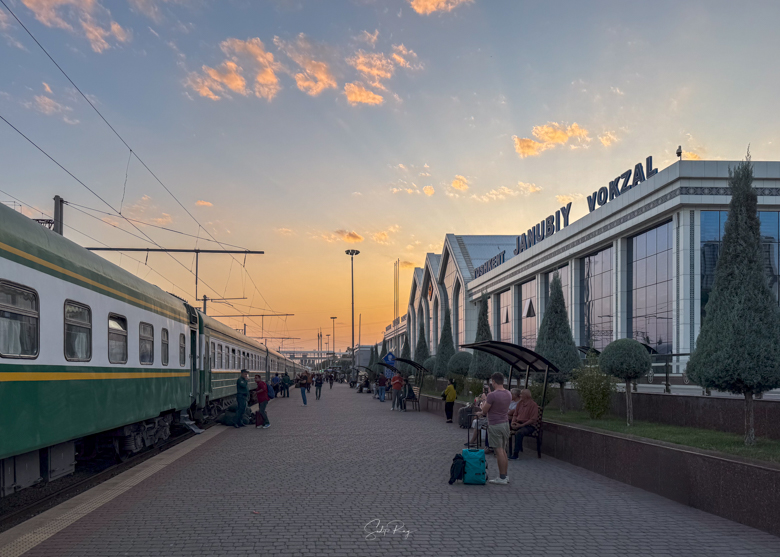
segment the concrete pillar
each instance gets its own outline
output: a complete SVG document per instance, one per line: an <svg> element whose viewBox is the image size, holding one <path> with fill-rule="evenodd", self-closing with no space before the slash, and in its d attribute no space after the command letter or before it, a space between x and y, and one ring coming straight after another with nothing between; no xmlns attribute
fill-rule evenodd
<svg viewBox="0 0 780 557"><path fill-rule="evenodd" d="M631 328L629 319L630 315L632 291L631 276L630 271L631 265L629 244L630 246L631 238L618 238L613 243L614 256L613 261L614 284L613 307L613 339L628 338Z"/></svg>
<svg viewBox="0 0 780 557"><path fill-rule="evenodd" d="M582 290L581 286L582 264L582 259L571 259L569 263L570 273L570 310L572 330L575 342L579 346L583 344L582 337L582 322L581 318L582 312Z"/></svg>

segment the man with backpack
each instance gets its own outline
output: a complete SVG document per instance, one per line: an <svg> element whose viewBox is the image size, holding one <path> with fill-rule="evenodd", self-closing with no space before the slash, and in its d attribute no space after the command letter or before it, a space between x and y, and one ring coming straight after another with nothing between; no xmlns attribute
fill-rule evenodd
<svg viewBox="0 0 780 557"><path fill-rule="evenodd" d="M263 428L265 429L270 427L270 423L266 411L267 404L274 396L273 388L263 381L260 375L256 375L255 380L257 387L256 391L258 402L258 413L262 418L264 423Z"/></svg>

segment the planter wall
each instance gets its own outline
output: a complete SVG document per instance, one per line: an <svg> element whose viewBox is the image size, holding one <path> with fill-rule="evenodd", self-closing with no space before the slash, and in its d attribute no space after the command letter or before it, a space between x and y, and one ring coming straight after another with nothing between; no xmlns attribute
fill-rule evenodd
<svg viewBox="0 0 780 557"><path fill-rule="evenodd" d="M689 396L654 393L633 393L634 419L651 422L744 434L744 399L721 398L709 396ZM756 436L780 440L780 401L756 400L754 404L755 430ZM614 393L612 400L611 414L625 417L625 393ZM580 397L574 389L567 389L565 395L567 409L582 409ZM548 406L549 410L558 409L560 397L556 397Z"/></svg>
<svg viewBox="0 0 780 557"><path fill-rule="evenodd" d="M588 428L545 422L542 449L543 454L576 465L614 480L634 486L684 504L776 535L780 534L780 467L749 462L674 445L592 430ZM529 450L535 450L535 440L527 439Z"/></svg>

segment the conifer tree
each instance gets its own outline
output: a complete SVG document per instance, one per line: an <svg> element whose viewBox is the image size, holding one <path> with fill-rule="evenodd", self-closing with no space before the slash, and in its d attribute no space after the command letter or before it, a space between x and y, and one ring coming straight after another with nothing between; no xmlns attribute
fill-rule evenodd
<svg viewBox="0 0 780 557"><path fill-rule="evenodd" d="M450 312L449 308L446 308L444 322L436 354L436 363L434 372L437 377L445 377L448 373L448 364L451 357L455 355L456 351L453 342Z"/></svg>
<svg viewBox="0 0 780 557"><path fill-rule="evenodd" d="M381 360L387 355L388 351L387 346L386 339L383 339L382 345L381 352L379 356L379 361L383 361Z"/></svg>
<svg viewBox="0 0 780 557"><path fill-rule="evenodd" d="M767 284L761 248L760 223L757 212L757 195L752 185L753 172L749 150L745 159L733 171L729 169L729 186L732 196L712 289L706 307L706 315L694 351L685 370L689 378L703 387L742 395L745 400L745 445L753 445L755 441L753 408L754 396L780 386L780 310Z"/></svg>
<svg viewBox="0 0 780 557"><path fill-rule="evenodd" d="M559 383L561 400L560 411L565 413L564 385L571 380L573 371L581 366L581 361L578 350L571 331L560 278L556 270L550 284L550 298L542 320L536 344L535 351L557 367L559 371L548 376L548 382Z"/></svg>
<svg viewBox="0 0 780 557"><path fill-rule="evenodd" d="M497 358L491 355L475 349L468 375L478 379L487 380L497 369ZM479 342L492 340L492 336L488 319L487 297L483 297L480 301L480 305L475 342Z"/></svg>
<svg viewBox="0 0 780 557"><path fill-rule="evenodd" d="M404 335L404 342L401 354L401 358L406 359L411 359L411 352L409 338L408 333ZM401 363L399 368L402 372L405 378L412 372L411 366L405 363Z"/></svg>
<svg viewBox="0 0 780 557"><path fill-rule="evenodd" d="M375 350L375 346L372 346L370 351L370 355L368 367L371 373L371 374L375 374L375 365L377 360L377 356ZM373 376L369 378L373 380Z"/></svg>
<svg viewBox="0 0 780 557"><path fill-rule="evenodd" d="M422 366L426 360L430 357L430 355L426 341L424 332L424 328L423 323L420 323L420 326L417 343L415 350L414 357L414 361Z"/></svg>
<svg viewBox="0 0 780 557"><path fill-rule="evenodd" d="M599 357L599 366L604 373L622 379L625 383L627 426L633 425L633 414L631 382L648 373L652 368L652 362L646 347L634 339L625 338L613 341L606 347Z"/></svg>

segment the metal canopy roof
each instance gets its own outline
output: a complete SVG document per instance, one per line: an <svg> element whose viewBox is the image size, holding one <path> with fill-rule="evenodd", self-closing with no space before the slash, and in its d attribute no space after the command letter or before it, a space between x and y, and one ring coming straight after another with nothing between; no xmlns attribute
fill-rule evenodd
<svg viewBox="0 0 780 557"><path fill-rule="evenodd" d="M400 370L398 370L393 366L389 364L387 364L383 362L376 362L377 364L387 368L394 372L398 372Z"/></svg>
<svg viewBox="0 0 780 557"><path fill-rule="evenodd" d="M553 364L537 353L527 348L510 343L497 341L484 341L476 343L460 345L463 348L469 348L482 351L495 356L516 368L520 371L518 364L523 364L528 367L533 371L543 373L548 370L551 372L559 372L558 368Z"/></svg>
<svg viewBox="0 0 780 557"><path fill-rule="evenodd" d="M432 373L423 366L412 360L407 359L398 357L396 357L396 362L401 362L410 365L415 368L415 369L424 373Z"/></svg>

